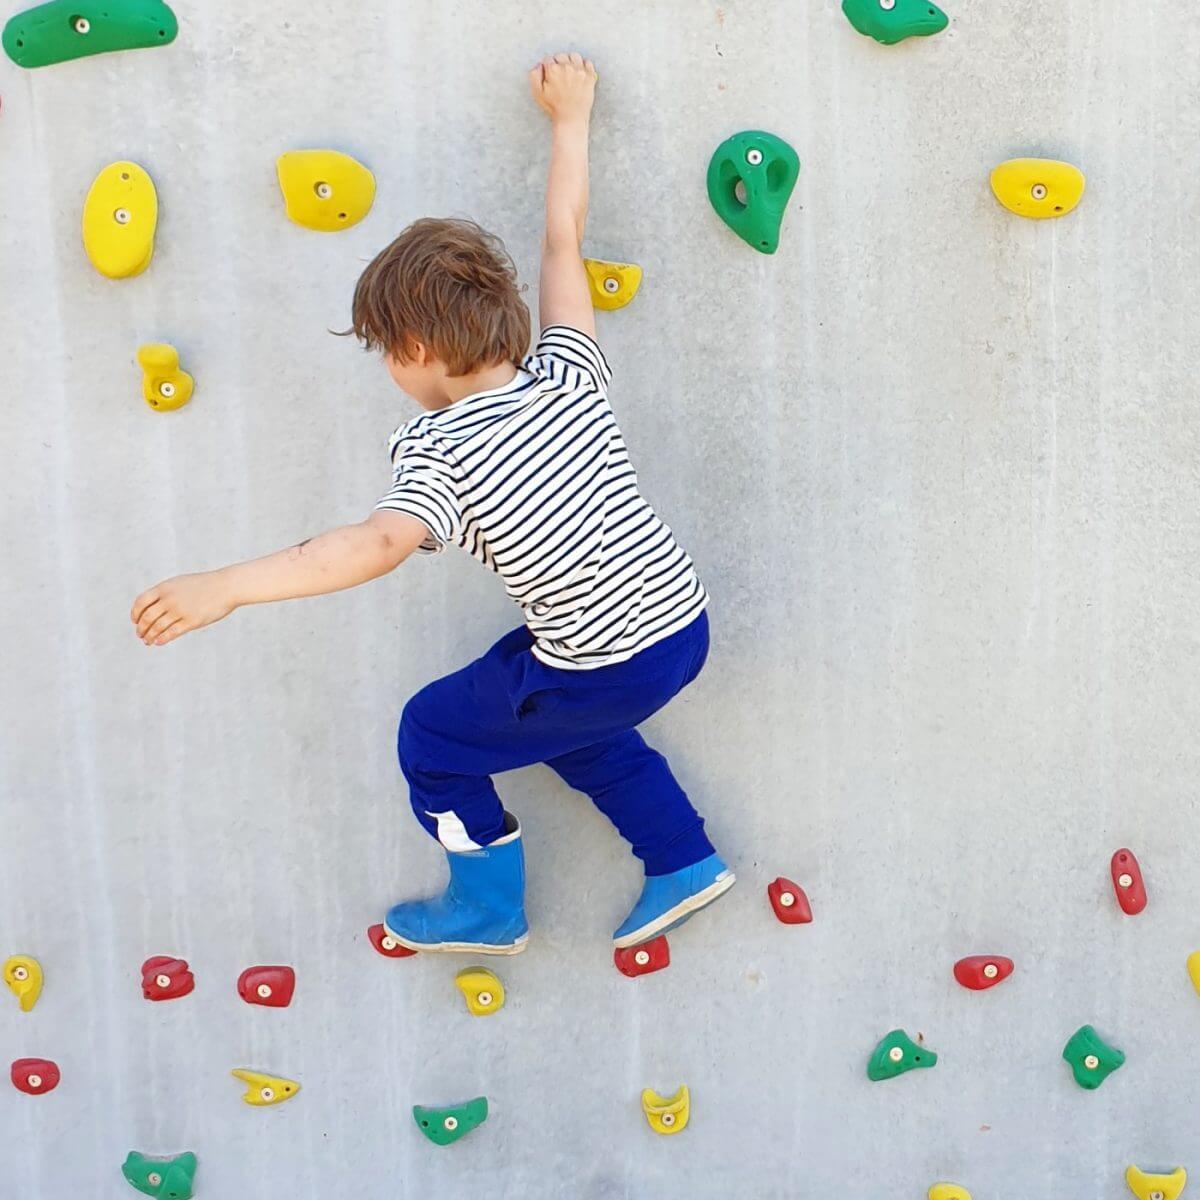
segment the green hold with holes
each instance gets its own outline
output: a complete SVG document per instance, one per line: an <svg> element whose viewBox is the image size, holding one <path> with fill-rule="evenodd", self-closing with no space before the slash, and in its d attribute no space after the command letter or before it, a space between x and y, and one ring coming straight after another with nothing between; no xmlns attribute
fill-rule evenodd
<svg viewBox="0 0 1200 1200"><path fill-rule="evenodd" d="M190 1152L163 1158L148 1156L137 1151L130 1151L121 1170L127 1182L139 1192L156 1200L192 1200L197 1162L196 1154Z"/></svg>
<svg viewBox="0 0 1200 1200"><path fill-rule="evenodd" d="M928 0L843 0L842 5L845 16L857 31L885 45L892 45L912 37L936 35L948 26L948 17L942 10Z"/></svg>
<svg viewBox="0 0 1200 1200"><path fill-rule="evenodd" d="M108 52L167 45L177 37L178 25L174 12L161 0L52 0L16 14L6 24L1 38L4 50L17 65L26 68L36 68Z"/></svg>
<svg viewBox="0 0 1200 1200"><path fill-rule="evenodd" d="M915 1069L926 1069L934 1067L938 1060L938 1054L915 1042L902 1030L898 1029L890 1032L879 1042L871 1056L867 1069L868 1078L873 1082L889 1080Z"/></svg>
<svg viewBox="0 0 1200 1200"><path fill-rule="evenodd" d="M764 254L774 254L778 247L782 218L799 174L800 162L794 149L779 137L762 131L743 131L732 136L718 146L710 161L707 174L707 191L713 208L725 223L750 246Z"/></svg>
<svg viewBox="0 0 1200 1200"><path fill-rule="evenodd" d="M488 1117L488 1103L485 1097L479 1097L463 1104L445 1108L430 1108L418 1105L413 1107L413 1117L419 1129L430 1141L440 1146L447 1146L457 1141L483 1123Z"/></svg>

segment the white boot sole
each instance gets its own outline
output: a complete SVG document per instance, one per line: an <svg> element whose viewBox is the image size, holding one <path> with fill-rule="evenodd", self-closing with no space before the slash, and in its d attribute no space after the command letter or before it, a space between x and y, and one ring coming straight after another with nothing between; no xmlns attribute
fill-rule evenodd
<svg viewBox="0 0 1200 1200"><path fill-rule="evenodd" d="M614 939L614 946L618 949L631 948L650 940L673 924L709 905L730 889L737 880L732 870L725 870L708 887L690 897L632 933Z"/></svg>
<svg viewBox="0 0 1200 1200"><path fill-rule="evenodd" d="M409 940L392 930L385 921L384 928L386 934L404 948L422 953L471 953L484 955L507 956L519 954L527 948L529 935L525 934L509 945L493 945L478 943L447 943L425 944Z"/></svg>

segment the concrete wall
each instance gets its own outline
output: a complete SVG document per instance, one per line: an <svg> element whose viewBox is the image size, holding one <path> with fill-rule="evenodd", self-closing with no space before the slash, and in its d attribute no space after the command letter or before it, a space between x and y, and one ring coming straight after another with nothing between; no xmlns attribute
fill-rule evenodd
<svg viewBox="0 0 1200 1200"><path fill-rule="evenodd" d="M919 1200L934 1179L959 1179L981 1200L1118 1198L1125 1165L1200 1167L1200 1011L1183 960L1200 945L1197 776L1200 427L1196 417L1200 35L1187 5L1101 0L956 0L944 35L887 49L854 34L833 0L674 0L183 4L175 46L26 72L0 62L0 443L3 447L3 670L0 748L0 953L34 952L48 972L44 999L28 1017L0 995L0 1056L57 1058L64 1082L41 1101L0 1088L4 1197L123 1196L118 1166L128 1148L200 1153L199 1196L633 1198L793 1195ZM511 1000L495 1020L471 1020L451 984L460 961L379 959L362 932L392 901L441 883L442 864L409 817L391 746L401 703L422 683L461 664L517 619L494 580L461 555L419 562L360 592L240 614L161 653L142 648L126 618L134 594L162 576L265 551L365 513L387 483L386 435L411 409L373 359L335 337L363 260L418 214L464 212L500 232L533 282L547 134L522 75L536 55L580 46L601 64L589 252L642 263L647 279L632 307L601 319L617 407L650 496L694 554L713 596L714 651L703 679L652 725L742 878L732 897L674 938L670 971L632 982L613 971L608 935L637 892L637 869L603 819L541 768L505 777L501 791L526 823L534 938L528 954L500 966ZM703 172L717 142L746 126L773 130L795 144L804 165L776 258L755 256L708 209ZM82 198L99 167L126 156L150 169L163 205L156 256L144 277L114 284L91 271L77 235ZM357 154L378 174L379 200L361 226L324 238L285 221L272 170L281 150L327 144ZM996 161L1025 153L1066 158L1088 173L1084 204L1061 222L1023 222L994 203L986 178ZM174 341L199 385L190 407L165 417L143 406L132 353L142 340ZM1080 1024L1093 1021L1129 1054L1126 1067L1095 1094L1078 1090L1058 1054ZM408 1108L480 1094L493 1101L489 1125L446 1152L419 1138ZM872 1086L863 1069L876 1040L898 1025L943 1056L935 1070ZM237 972L256 961L293 963L300 983L290 1011L251 1010L234 995ZM195 995L167 1006L141 1000L137 966L154 952L186 956L199 978ZM638 1110L640 1088L692 1087L694 1123L679 1139L654 1139ZM1138 851L1153 895L1143 917L1123 918L1107 884L1108 856L1121 844ZM953 960L981 950L1011 954L1017 974L996 991L974 996L952 982ZM304 1094L277 1110L241 1106L235 1065L293 1076ZM791 931L773 921L762 891L781 872L807 886L817 921Z"/></svg>

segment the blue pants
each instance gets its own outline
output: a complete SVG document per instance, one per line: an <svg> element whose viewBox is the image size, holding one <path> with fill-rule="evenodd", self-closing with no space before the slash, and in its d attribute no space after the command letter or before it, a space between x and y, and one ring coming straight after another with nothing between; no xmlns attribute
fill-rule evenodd
<svg viewBox="0 0 1200 1200"><path fill-rule="evenodd" d="M532 636L525 627L510 632L472 664L423 688L405 706L398 732L398 754L417 818L450 852L465 852L490 843L505 835L504 812L490 775L544 761L572 787L587 794L630 844L649 876L667 874L702 860L715 851L703 832L703 821L672 774L665 758L649 747L635 729L698 676L709 651L708 619L704 613L687 627L622 663L579 672L548 667L531 654Z"/></svg>

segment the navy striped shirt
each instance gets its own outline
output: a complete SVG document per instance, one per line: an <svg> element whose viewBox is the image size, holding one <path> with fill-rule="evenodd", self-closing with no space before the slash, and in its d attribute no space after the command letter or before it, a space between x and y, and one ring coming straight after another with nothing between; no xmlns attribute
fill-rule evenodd
<svg viewBox="0 0 1200 1200"><path fill-rule="evenodd" d="M639 491L638 480L606 394L612 373L596 341L572 327L549 325L510 385L465 397L443 409L418 416L397 429L389 442L395 482L376 507L399 511L420 520L431 533L421 550L435 552L452 542L501 576L535 638L533 653L548 666L587 670L621 662L688 625L704 608L708 599L688 556Z"/></svg>

